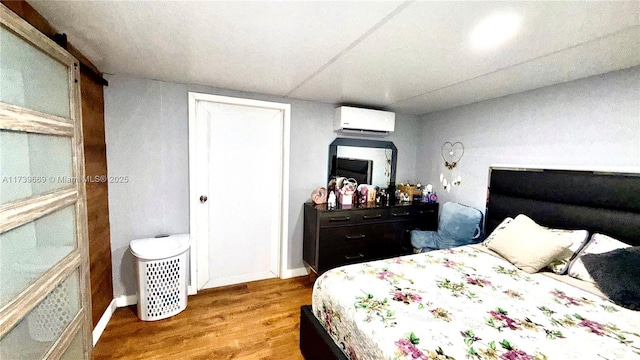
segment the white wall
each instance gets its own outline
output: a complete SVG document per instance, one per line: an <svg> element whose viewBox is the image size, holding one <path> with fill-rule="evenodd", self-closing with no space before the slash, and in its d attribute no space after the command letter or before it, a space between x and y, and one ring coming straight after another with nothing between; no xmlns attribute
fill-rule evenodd
<svg viewBox="0 0 640 360"><path fill-rule="evenodd" d="M461 141L465 147L465 152L459 164L462 185L447 194L440 186L436 187L440 202L451 200L484 209L489 166L493 164L548 166L575 169L619 169L640 171L640 67L614 72L460 107L423 116L422 135L418 147L417 176L424 181L439 185L439 176L443 168L440 150L443 143Z"/></svg>
<svg viewBox="0 0 640 360"><path fill-rule="evenodd" d="M109 176L129 176L129 182L125 184L109 183L109 199L113 268L114 296L136 294L133 256L127 251L130 240L165 233L185 233L189 231L188 157L188 91L287 103L292 104L290 157L289 258L285 260L290 270L302 267L303 202L308 201L313 188L326 184L328 146L338 135L333 132L334 105L192 85L179 84L122 76L106 76L110 86L105 88L105 125ZM394 142L398 150L397 180L415 178L416 150L418 139L418 120L416 116L397 114L396 132L383 139Z"/></svg>

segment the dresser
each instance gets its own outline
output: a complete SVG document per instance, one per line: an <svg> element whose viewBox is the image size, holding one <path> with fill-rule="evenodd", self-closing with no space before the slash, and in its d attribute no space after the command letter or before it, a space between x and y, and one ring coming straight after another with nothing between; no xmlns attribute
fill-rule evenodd
<svg viewBox="0 0 640 360"><path fill-rule="evenodd" d="M315 273L320 274L332 268L348 264L409 254L413 253L409 233L412 229L429 230L437 230L438 214L438 203L428 203L402 204L390 206L382 206L368 205L349 208L340 208L328 210L326 204L316 205L312 203L304 203L304 212L303 260Z"/></svg>

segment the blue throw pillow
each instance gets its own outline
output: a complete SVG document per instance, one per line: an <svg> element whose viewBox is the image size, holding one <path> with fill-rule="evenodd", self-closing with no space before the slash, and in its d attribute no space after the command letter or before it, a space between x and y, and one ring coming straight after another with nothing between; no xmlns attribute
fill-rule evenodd
<svg viewBox="0 0 640 360"><path fill-rule="evenodd" d="M423 252L460 246L469 244L481 241L481 229L483 214L480 210L468 206L453 202L448 202L443 204L438 226L438 231L425 231L415 230L411 231L411 242L414 248L419 249Z"/></svg>
<svg viewBox="0 0 640 360"><path fill-rule="evenodd" d="M438 239L439 237L437 231L430 231L412 230L410 234L411 243L413 247L417 249L421 249L421 252L425 252L439 249L438 248Z"/></svg>
<svg viewBox="0 0 640 360"><path fill-rule="evenodd" d="M438 229L439 240L437 246L441 249L465 245L480 241L481 239L481 229L483 214L479 209L453 202L447 202L442 207Z"/></svg>

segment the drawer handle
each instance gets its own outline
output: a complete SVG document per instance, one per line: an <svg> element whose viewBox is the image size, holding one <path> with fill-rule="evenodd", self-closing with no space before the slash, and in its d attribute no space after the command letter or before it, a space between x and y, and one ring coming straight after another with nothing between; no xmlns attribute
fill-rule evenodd
<svg viewBox="0 0 640 360"><path fill-rule="evenodd" d="M359 254L352 256L348 256L346 255L344 256L345 260L352 260L364 258L364 255L360 253Z"/></svg>
<svg viewBox="0 0 640 360"><path fill-rule="evenodd" d="M364 234L359 234L357 235L345 235L345 238L348 240L364 239L367 236Z"/></svg>
<svg viewBox="0 0 640 360"><path fill-rule="evenodd" d="M418 213L420 214L433 213L436 211L434 210L419 210Z"/></svg>
<svg viewBox="0 0 640 360"><path fill-rule="evenodd" d="M330 217L329 220L331 222L348 221L350 220L350 218L349 216L346 216L342 217Z"/></svg>
<svg viewBox="0 0 640 360"><path fill-rule="evenodd" d="M364 215L363 218L364 220L377 219L381 218L382 216L382 214L378 214L374 215Z"/></svg>
<svg viewBox="0 0 640 360"><path fill-rule="evenodd" d="M409 216L410 214L409 212L406 212L402 213L392 213L392 216L395 217L400 217Z"/></svg>

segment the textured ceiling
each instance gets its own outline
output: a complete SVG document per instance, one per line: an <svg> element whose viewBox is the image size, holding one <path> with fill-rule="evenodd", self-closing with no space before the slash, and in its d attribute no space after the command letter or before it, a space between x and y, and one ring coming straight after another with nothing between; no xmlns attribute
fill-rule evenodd
<svg viewBox="0 0 640 360"><path fill-rule="evenodd" d="M170 1L113 2L105 1L28 1L32 6L68 37L69 41L104 72L268 94L332 103L358 104L418 115L634 66L640 64L640 1L595 2L520 2L326 1L262 2ZM478 23L497 13L510 13L520 17L521 28L514 36L495 49L479 49L470 42L470 35Z"/></svg>

